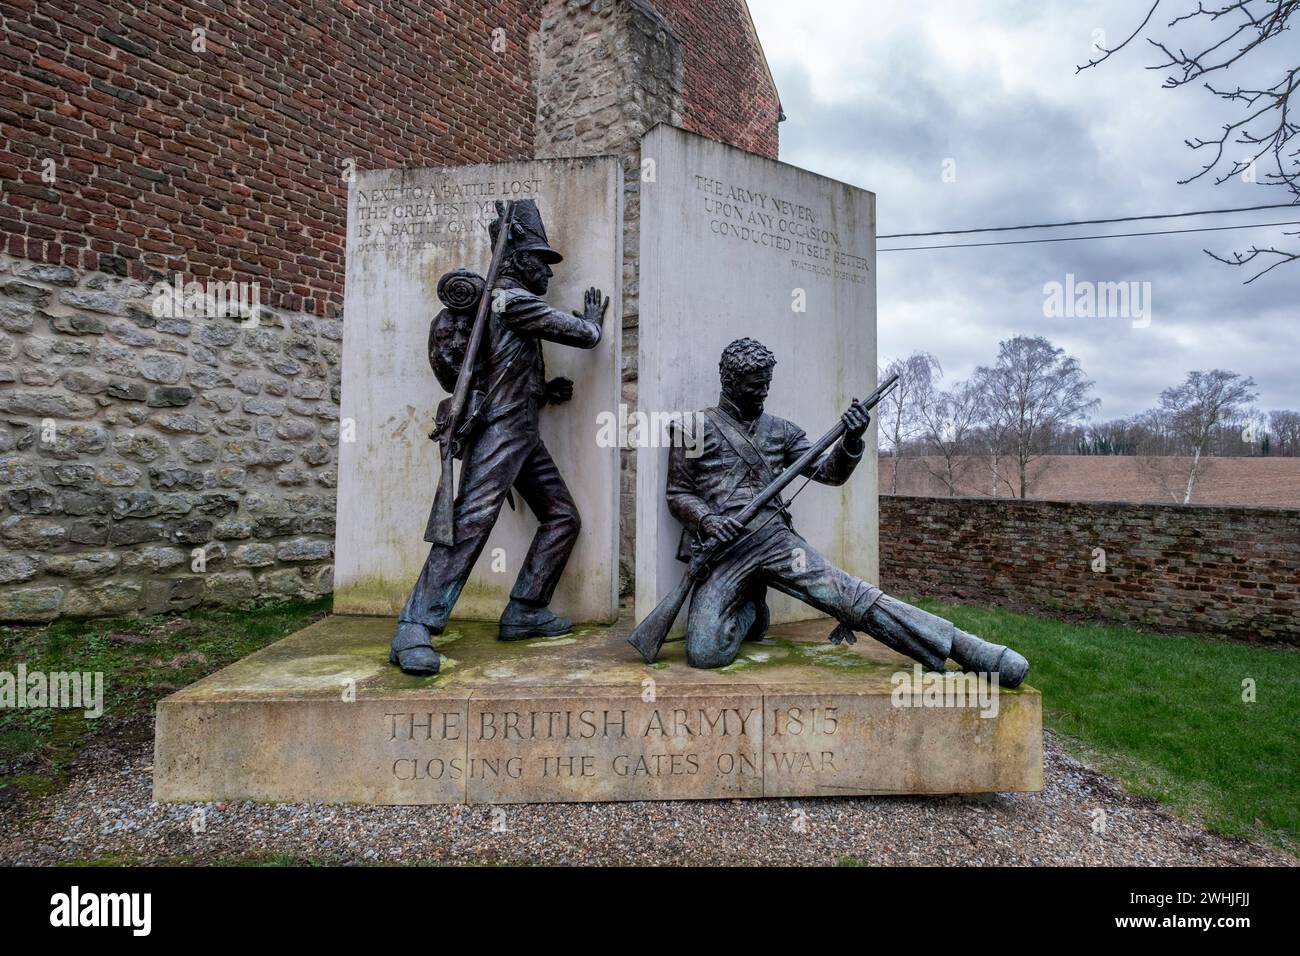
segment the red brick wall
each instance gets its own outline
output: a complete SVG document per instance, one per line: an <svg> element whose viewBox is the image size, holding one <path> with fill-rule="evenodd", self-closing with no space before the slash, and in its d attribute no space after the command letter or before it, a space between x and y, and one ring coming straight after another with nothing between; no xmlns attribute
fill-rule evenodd
<svg viewBox="0 0 1300 956"><path fill-rule="evenodd" d="M1162 631L1211 633L1244 640L1300 643L1300 510L1290 509L883 496L880 500L881 587L893 591L1127 622ZM1105 549L1106 570L1093 571L1094 548Z"/></svg>
<svg viewBox="0 0 1300 956"><path fill-rule="evenodd" d="M653 4L671 25L684 44L684 89L683 128L773 159L777 158L779 102L777 91L769 75L762 50L755 39L745 0L653 0Z"/></svg>
<svg viewBox="0 0 1300 956"><path fill-rule="evenodd" d="M3 0L0 43L0 250L21 258L148 279L155 273L205 280L259 280L265 305L328 316L341 313L346 211L342 164L350 158L361 168L470 163L532 156L536 100L528 42L539 27L541 0L258 0L230 4L183 0ZM686 128L767 155L777 155L776 98L742 0L655 0L685 42ZM206 28L207 52L191 51L193 27ZM494 52L492 30L504 27L505 48ZM56 181L41 181L47 158L55 162Z"/></svg>
<svg viewBox="0 0 1300 956"><path fill-rule="evenodd" d="M199 278L260 280L265 305L335 315L342 307L346 198L340 165L350 157L361 168L479 162L531 156L535 101L529 70L528 36L537 30L540 0L391 0L242 0L237 4L176 0L3 0L0 45L0 232L3 251L27 259L148 278L150 270ZM207 52L191 52L193 26L207 29ZM55 160L57 179L50 185L40 179L45 158ZM494 53L492 29L505 27L505 49Z"/></svg>

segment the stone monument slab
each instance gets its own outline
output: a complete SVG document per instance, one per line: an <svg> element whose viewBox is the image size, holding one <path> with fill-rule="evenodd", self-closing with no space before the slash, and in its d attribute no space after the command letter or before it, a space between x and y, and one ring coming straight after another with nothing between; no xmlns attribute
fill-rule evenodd
<svg viewBox="0 0 1300 956"><path fill-rule="evenodd" d="M492 254L486 225L496 216L496 200L534 199L543 215L552 244L566 256L545 298L559 309L581 308L585 288L595 285L611 297L601 342L593 351L545 347L548 375L569 377L575 384L572 402L542 409L542 434L581 509L583 528L552 605L575 620L610 622L617 616L618 448L597 441L597 415L617 406L619 393L622 266L622 169L613 156L565 160L538 160L468 166L357 172L349 192L334 599L336 611L396 617L418 575L429 545L422 539L438 476L438 448L428 437L438 402L446 396L429 367L427 355L429 324L441 307L435 288L442 274L463 266L483 273ZM458 618L493 621L500 615L537 523L519 501L517 510L504 509L454 611Z"/></svg>
<svg viewBox="0 0 1300 956"><path fill-rule="evenodd" d="M640 292L638 409L644 416L685 414L718 401L718 355L729 342L746 335L759 339L779 357L767 406L814 437L828 429L855 398L866 396L876 386L875 196L870 192L661 124L643 138L640 207ZM796 528L836 565L871 582L878 581L876 442L874 423L866 438L867 451L849 482L841 488L811 487L792 506ZM636 615L643 618L679 580L684 566L675 559L681 527L669 512L665 498L667 449L642 439L636 452ZM769 594L773 622L809 619L818 612L786 596Z"/></svg>
<svg viewBox="0 0 1300 956"><path fill-rule="evenodd" d="M991 707L971 699L964 705L899 706L897 675L915 674L912 662L872 641L829 645L824 621L775 626L769 639L748 645L733 665L710 672L687 667L682 642L669 642L656 666L629 659L623 626L578 628L571 636L503 644L490 624L457 621L435 641L444 670L432 679L409 676L385 664L391 624L381 618L333 615L172 695L158 705L154 768L155 798L162 801L244 800L397 804L558 802L1040 790L1042 783L1041 697L1033 689L1000 690Z"/></svg>

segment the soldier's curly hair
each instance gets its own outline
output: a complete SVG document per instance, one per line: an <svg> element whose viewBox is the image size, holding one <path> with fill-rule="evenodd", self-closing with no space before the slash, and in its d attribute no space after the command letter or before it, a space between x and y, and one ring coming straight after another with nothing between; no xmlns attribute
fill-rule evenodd
<svg viewBox="0 0 1300 956"><path fill-rule="evenodd" d="M726 385L737 377L754 371L774 368L776 361L774 354L761 343L753 338L745 337L733 341L723 349L719 365L722 383Z"/></svg>

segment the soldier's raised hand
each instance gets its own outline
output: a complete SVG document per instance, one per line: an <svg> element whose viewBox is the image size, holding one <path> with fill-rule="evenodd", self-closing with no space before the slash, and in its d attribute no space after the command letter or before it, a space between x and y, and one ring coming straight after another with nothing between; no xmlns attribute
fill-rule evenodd
<svg viewBox="0 0 1300 956"><path fill-rule="evenodd" d="M849 409L844 412L842 419L846 429L846 437L857 440L861 439L870 423L870 413L859 400L854 400Z"/></svg>
<svg viewBox="0 0 1300 956"><path fill-rule="evenodd" d="M609 304L609 297L602 297L601 291L595 287L591 287L584 293L584 308L582 312L574 310L572 314L576 317L583 318L599 325L603 325L604 316Z"/></svg>

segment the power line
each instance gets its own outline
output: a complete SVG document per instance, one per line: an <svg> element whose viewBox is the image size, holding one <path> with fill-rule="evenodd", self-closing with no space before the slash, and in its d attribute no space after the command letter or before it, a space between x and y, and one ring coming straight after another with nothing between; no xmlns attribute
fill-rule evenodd
<svg viewBox="0 0 1300 956"><path fill-rule="evenodd" d="M1232 213L1293 207L1296 203L1283 203L1230 209L1207 210L1178 213L1156 214L1137 216L1024 225L1019 225L924 232L878 235L877 239L894 238L927 237L941 235L951 235L975 233L1009 231L1097 224L1103 224Z"/></svg>
<svg viewBox="0 0 1300 956"><path fill-rule="evenodd" d="M1056 237L1022 240L1007 240L987 242L945 244L925 246L884 248L876 250L880 252L907 251L964 248L1075 241L1114 238L1151 236L1220 231L1254 228L1264 228L1278 226L1300 225L1300 221L1288 222L1261 223L1216 227L1205 227L1184 229L1084 236Z"/></svg>

